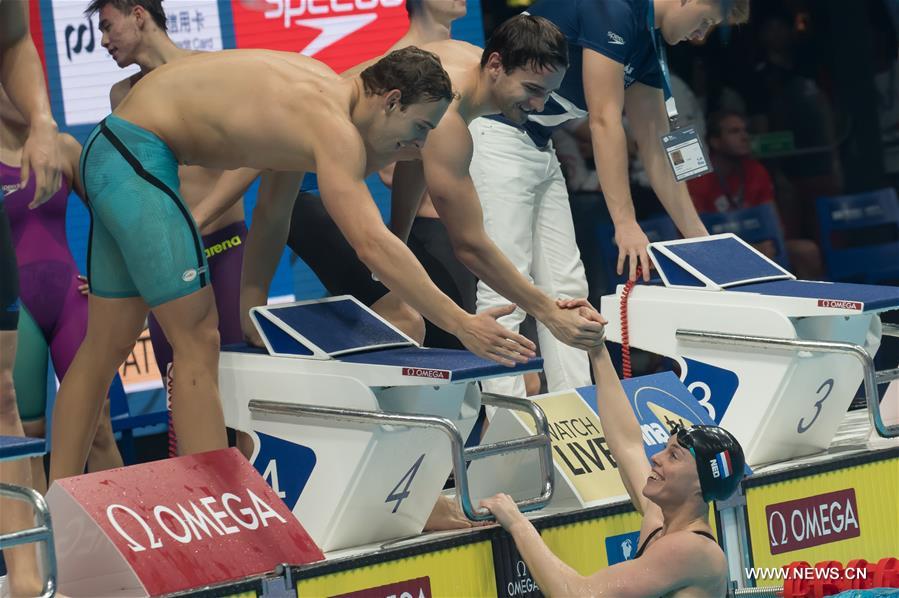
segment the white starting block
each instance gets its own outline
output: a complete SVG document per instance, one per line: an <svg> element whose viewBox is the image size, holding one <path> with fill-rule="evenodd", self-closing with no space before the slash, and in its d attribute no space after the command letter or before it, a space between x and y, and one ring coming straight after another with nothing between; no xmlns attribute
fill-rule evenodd
<svg viewBox="0 0 899 598"><path fill-rule="evenodd" d="M550 507L559 511L599 506L626 498L627 492L605 439L605 433L597 414L597 399L595 386L530 397L546 414L552 441L555 487ZM622 385L643 432L644 448L648 458L665 448L671 427L676 423L685 426L715 423L671 371L658 374L622 380ZM534 494L533 480L522 473L535 468L534 455L519 453L506 455L501 459L471 463L469 477L472 495L481 499L503 491L516 499ZM484 438L484 442L498 442L533 432L533 424L516 414L508 411L496 413Z"/></svg>
<svg viewBox="0 0 899 598"><path fill-rule="evenodd" d="M872 427L882 436L899 436L899 426L884 426L879 410L876 383L887 380L874 371L873 358L880 344L882 329L878 313L899 308L899 288L837 283L800 281L732 234L650 244L650 254L665 286L637 284L630 293L626 307L630 346L678 359L684 383L715 421L739 438L750 466L816 453L827 448L863 380ZM621 298L623 286L614 294L602 298L601 311L610 320L606 328L608 339L621 343Z"/></svg>
<svg viewBox="0 0 899 598"><path fill-rule="evenodd" d="M421 348L355 299L346 297L257 308L250 313L266 345L266 350L247 347L224 347L220 358L220 388L227 425L252 434L256 442L252 463L292 510L320 547L326 551L420 534L452 468L458 497L466 515L473 519L488 518L475 512L468 495L465 462L511 451L536 450L541 468L530 471L539 490L519 504L526 510L540 508L549 501L553 489L548 434L542 412L526 400L481 395L477 380L541 369L540 359L511 369L477 357L466 351ZM527 412L536 424L536 434L505 443L466 449L463 444L474 425L482 402Z"/></svg>

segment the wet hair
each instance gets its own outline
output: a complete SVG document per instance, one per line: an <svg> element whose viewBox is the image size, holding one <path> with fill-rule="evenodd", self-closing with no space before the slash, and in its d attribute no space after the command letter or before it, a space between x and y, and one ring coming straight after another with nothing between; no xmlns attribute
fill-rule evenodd
<svg viewBox="0 0 899 598"><path fill-rule="evenodd" d="M367 95L381 95L397 88L401 93L400 105L404 108L411 104L444 100L451 101L454 97L452 84L437 55L413 46L391 52L363 71L360 75Z"/></svg>
<svg viewBox="0 0 899 598"><path fill-rule="evenodd" d="M748 23L750 15L750 0L704 0L708 3L710 2L719 4L723 10L726 10L725 21L735 25Z"/></svg>
<svg viewBox="0 0 899 598"><path fill-rule="evenodd" d="M133 8L139 6L148 12L155 23L162 31L167 31L166 15L162 6L162 0L92 0L84 12L85 16L91 16L97 13L108 4L125 14L129 13Z"/></svg>
<svg viewBox="0 0 899 598"><path fill-rule="evenodd" d="M737 117L746 122L746 115L741 112L734 110L724 110L713 113L709 117L707 123L707 138L709 139L720 138L724 121L729 118L733 117Z"/></svg>
<svg viewBox="0 0 899 598"><path fill-rule="evenodd" d="M488 40L481 57L481 67L485 67L492 53L499 53L506 74L520 67L529 67L535 70L546 68L560 70L568 67L568 44L565 37L555 24L542 17L520 14L505 21L496 29Z"/></svg>

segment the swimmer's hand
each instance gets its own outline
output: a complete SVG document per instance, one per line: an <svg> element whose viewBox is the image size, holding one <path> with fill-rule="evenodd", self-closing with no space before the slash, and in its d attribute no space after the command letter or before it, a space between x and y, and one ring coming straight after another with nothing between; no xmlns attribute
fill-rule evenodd
<svg viewBox="0 0 899 598"><path fill-rule="evenodd" d="M28 207L33 209L43 204L61 187L62 179L62 170L64 162L56 124L51 120L44 120L33 123L29 130L29 135L23 147L21 162L21 171L20 188L25 188L32 176L35 180L35 195Z"/></svg>
<svg viewBox="0 0 899 598"><path fill-rule="evenodd" d="M642 266L643 277L645 282L650 281L650 262L647 251L649 239L636 221L615 226L615 241L619 251L616 271L619 276L624 272L625 261L628 260L628 280L636 280L636 270L638 263Z"/></svg>
<svg viewBox="0 0 899 598"><path fill-rule="evenodd" d="M451 331L462 343L468 350L483 358L489 359L511 368L518 363L525 363L536 355L534 343L522 335L509 331L495 320L511 313L517 308L514 304L490 309L478 314L467 314L458 330Z"/></svg>
<svg viewBox="0 0 899 598"><path fill-rule="evenodd" d="M559 298L556 302L557 307L564 310L571 310L579 314L582 318L602 324L603 328L602 337L599 342L592 346L585 349L590 353L601 352L604 348L605 334L604 327L608 322L585 298L571 299L563 299Z"/></svg>
<svg viewBox="0 0 899 598"><path fill-rule="evenodd" d="M85 296L89 296L89 286L87 277L80 274L76 276L80 283L77 288L79 293Z"/></svg>
<svg viewBox="0 0 899 598"><path fill-rule="evenodd" d="M602 346L605 338L605 325L608 321L585 299L559 299L556 303L556 309L549 318L542 320L557 339L573 347L588 351Z"/></svg>
<svg viewBox="0 0 899 598"><path fill-rule="evenodd" d="M479 504L480 507L488 509L493 515L499 524L509 532L513 525L522 521L527 522L527 519L522 515L514 501L508 494L500 493L490 498L482 499Z"/></svg>

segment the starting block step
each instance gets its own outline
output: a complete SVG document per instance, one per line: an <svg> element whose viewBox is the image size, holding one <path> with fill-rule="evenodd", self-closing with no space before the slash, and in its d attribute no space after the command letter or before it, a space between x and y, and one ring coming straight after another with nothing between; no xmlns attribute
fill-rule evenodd
<svg viewBox="0 0 899 598"><path fill-rule="evenodd" d="M595 385L574 390L551 393L530 398L545 412L549 424L555 472L555 488L550 508L575 509L603 505L627 496L597 413L597 399ZM665 448L671 427L676 423L685 426L714 423L708 414L672 372L651 375L623 380L622 385L643 431L644 448L648 458ZM481 499L503 491L516 499L533 495L534 489L525 472L535 467L533 454L518 454L489 461L473 462L468 469L473 498ZM484 442L497 442L533 433L533 424L513 412L497 412L486 433Z"/></svg>
<svg viewBox="0 0 899 598"><path fill-rule="evenodd" d="M43 456L46 452L46 443L45 439L4 435L0 437L0 461L13 460L26 458Z"/></svg>
<svg viewBox="0 0 899 598"><path fill-rule="evenodd" d="M226 449L57 480L46 495L54 521L62 523L55 530L60 591L67 596L161 596L271 572L279 563L308 563L322 560L324 555L274 492L235 449Z"/></svg>

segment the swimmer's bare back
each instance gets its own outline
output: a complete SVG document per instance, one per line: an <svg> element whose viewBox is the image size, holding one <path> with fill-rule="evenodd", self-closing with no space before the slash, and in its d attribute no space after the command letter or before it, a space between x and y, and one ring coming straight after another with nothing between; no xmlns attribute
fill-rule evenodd
<svg viewBox="0 0 899 598"><path fill-rule="evenodd" d="M243 167L284 171L315 171L314 153L317 140L332 130L343 131L352 126L349 116L352 98L351 87L325 65L313 59L292 53L262 50L229 50L199 54L168 63L145 75L116 109L114 114L159 136L175 154L181 164L193 164L209 168L232 169Z"/></svg>

